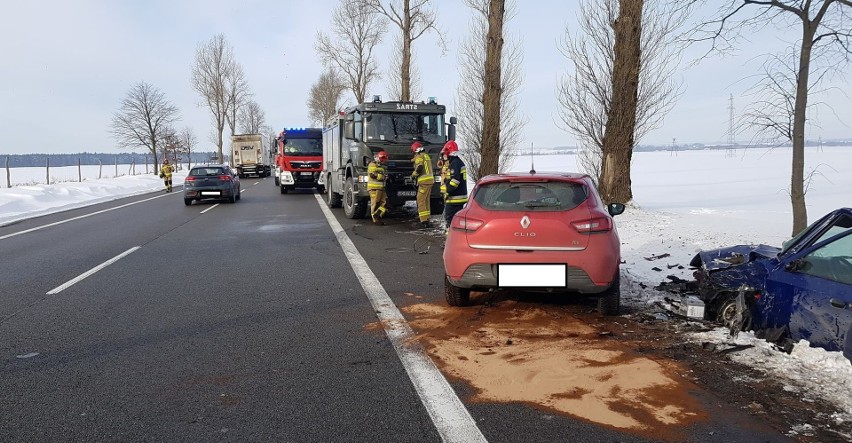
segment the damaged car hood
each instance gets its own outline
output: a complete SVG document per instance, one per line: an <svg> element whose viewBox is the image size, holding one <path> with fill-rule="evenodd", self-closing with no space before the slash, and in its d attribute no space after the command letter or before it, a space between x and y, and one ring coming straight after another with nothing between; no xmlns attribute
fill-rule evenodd
<svg viewBox="0 0 852 443"><path fill-rule="evenodd" d="M780 248L761 244L759 245L740 245L712 250L702 251L697 254L690 262L690 266L697 268L700 267L708 271L712 271L731 267L758 260L775 258L781 250Z"/></svg>

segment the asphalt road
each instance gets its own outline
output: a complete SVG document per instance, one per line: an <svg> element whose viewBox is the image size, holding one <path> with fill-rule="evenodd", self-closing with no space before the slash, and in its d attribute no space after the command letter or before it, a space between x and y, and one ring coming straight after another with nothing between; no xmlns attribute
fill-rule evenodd
<svg viewBox="0 0 852 443"><path fill-rule="evenodd" d="M45 441L440 441L453 418L451 407L429 408L417 381L417 369L407 365L378 320L383 308L374 305L333 231L316 196L308 192L280 195L269 179L243 179L243 199L235 204L206 202L184 207L179 186L172 194L149 194L33 219L0 228L0 442ZM437 233L414 229L414 215L403 210L391 214L385 227L343 218L341 210L333 210L337 221L394 305L401 307L414 303L442 299L441 237ZM466 403L470 388L460 381L449 381L476 431L489 441L645 442L651 440L518 404ZM784 437L752 423L738 423L722 413L711 422L695 425L693 441L785 441Z"/></svg>

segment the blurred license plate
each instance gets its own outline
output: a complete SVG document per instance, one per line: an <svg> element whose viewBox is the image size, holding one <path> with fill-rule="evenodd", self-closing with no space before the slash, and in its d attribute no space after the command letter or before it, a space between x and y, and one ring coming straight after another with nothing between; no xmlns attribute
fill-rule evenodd
<svg viewBox="0 0 852 443"><path fill-rule="evenodd" d="M406 190L402 190L404 191L397 191L397 196L402 197L415 197L417 191L411 190L412 191Z"/></svg>
<svg viewBox="0 0 852 443"><path fill-rule="evenodd" d="M221 193L220 191L202 191L201 194L202 195L218 196L222 194Z"/></svg>
<svg viewBox="0 0 852 443"><path fill-rule="evenodd" d="M567 284L567 265L563 264L498 264L497 268L497 283L499 287L565 287Z"/></svg>
<svg viewBox="0 0 852 443"><path fill-rule="evenodd" d="M313 172L301 172L300 174L303 176L312 176L313 174Z"/></svg>

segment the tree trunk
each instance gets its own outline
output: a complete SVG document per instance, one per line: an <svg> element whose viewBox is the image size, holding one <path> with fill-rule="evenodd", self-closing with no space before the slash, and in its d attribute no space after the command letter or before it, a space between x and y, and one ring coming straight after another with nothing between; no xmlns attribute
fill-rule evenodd
<svg viewBox="0 0 852 443"><path fill-rule="evenodd" d="M401 95L400 100L404 102L411 101L410 93L411 77L410 73L411 57L411 31L410 8L410 0L404 0L403 4L404 10L403 18L402 41L402 57L400 66L401 90Z"/></svg>
<svg viewBox="0 0 852 443"><path fill-rule="evenodd" d="M804 181L804 158L805 128L808 93L809 70L814 33L814 27L810 21L803 21L803 37L800 55L794 109L792 139L792 164L790 193L793 217L792 236L796 235L807 227L807 210L805 202Z"/></svg>
<svg viewBox="0 0 852 443"><path fill-rule="evenodd" d="M614 60L612 78L612 101L607 117L607 121L602 144L602 158L599 185L600 194L605 203L628 203L632 198L630 170L635 135L641 48L641 20L644 0L619 0L619 18L612 24L615 35Z"/></svg>
<svg viewBox="0 0 852 443"><path fill-rule="evenodd" d="M486 45L486 53L484 65L483 112L483 126L481 144L481 156L478 176L482 177L499 172L500 144L502 81L501 64L502 60L503 38L503 26L505 15L505 0L490 0L488 14L488 25Z"/></svg>

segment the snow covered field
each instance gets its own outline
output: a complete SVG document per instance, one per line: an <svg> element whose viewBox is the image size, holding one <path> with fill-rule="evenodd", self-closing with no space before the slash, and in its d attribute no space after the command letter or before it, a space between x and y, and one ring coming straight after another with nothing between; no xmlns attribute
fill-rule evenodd
<svg viewBox="0 0 852 443"><path fill-rule="evenodd" d="M635 152L631 176L635 203L615 220L622 241L623 275L622 292L625 304L646 305L662 300L663 294L650 289L671 275L687 279L692 277L687 263L699 250L739 244L762 243L776 246L791 236L792 218L788 191L790 180L791 148L721 151ZM731 340L722 329L689 338L698 342L704 341L754 344L753 348L730 354L731 358L784 378L792 391L836 404L843 411L836 420L852 420L852 366L842 355L808 347L806 343L800 343L790 355L779 352L749 332ZM162 181L153 174L97 179L97 166L93 166L95 172L80 183L62 181L52 185L36 184L45 178L44 168L22 168L12 171L15 182L30 184L0 189L0 226L20 219L162 189ZM810 222L834 209L852 206L852 149L808 147L806 151L806 175L811 177L806 197ZM539 155L535 157L535 169L542 171L577 171L574 155ZM530 157L518 157L512 170L529 171ZM51 168L51 175L66 177L65 168ZM186 174L185 170L175 175L174 184L181 185ZM670 256L650 262L644 258L663 254ZM77 180L76 167L71 167L70 180ZM129 165L119 165L119 173L127 174ZM114 165L103 170L114 172Z"/></svg>

